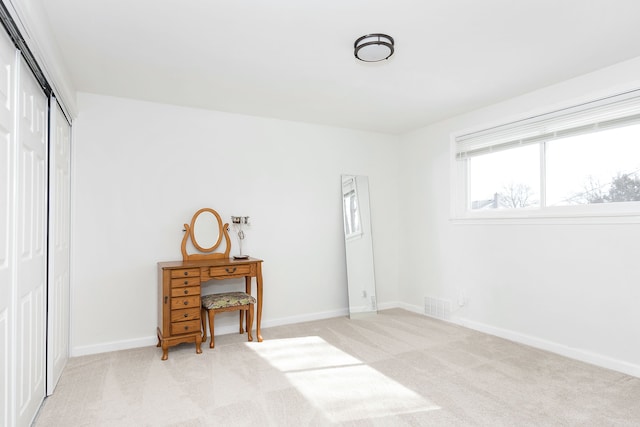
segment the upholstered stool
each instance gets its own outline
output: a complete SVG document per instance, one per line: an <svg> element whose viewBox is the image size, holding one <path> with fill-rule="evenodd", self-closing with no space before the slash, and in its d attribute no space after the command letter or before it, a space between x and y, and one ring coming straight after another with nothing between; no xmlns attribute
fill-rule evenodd
<svg viewBox="0 0 640 427"><path fill-rule="evenodd" d="M253 341L252 333L254 306L256 299L252 296L244 292L230 292L226 293L220 293L201 296L202 317L201 315L203 335L202 342L206 342L207 332L205 321L205 314L209 321L209 328L211 336L210 344L210 348L214 348L214 317L217 312L234 311L239 310L239 322L240 324L239 333L243 335L243 313L247 314L247 325L248 341Z"/></svg>

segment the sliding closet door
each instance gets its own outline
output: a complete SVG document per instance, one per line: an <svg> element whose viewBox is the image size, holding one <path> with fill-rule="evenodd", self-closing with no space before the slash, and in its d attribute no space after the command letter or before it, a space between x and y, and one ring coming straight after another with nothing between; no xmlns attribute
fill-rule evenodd
<svg viewBox="0 0 640 427"><path fill-rule="evenodd" d="M52 98L50 108L50 142L49 165L50 169L49 188L49 264L48 292L47 372L47 396L52 394L68 358L69 336L70 241L70 158L71 128L56 100Z"/></svg>
<svg viewBox="0 0 640 427"><path fill-rule="evenodd" d="M28 425L44 399L45 391L45 304L47 257L46 249L47 175L47 98L35 78L21 58L19 64L18 87L17 158L16 247L17 298L16 311L16 393L17 425Z"/></svg>
<svg viewBox="0 0 640 427"><path fill-rule="evenodd" d="M14 323L14 261L14 209L15 160L14 137L15 77L16 50L6 34L0 31L0 213L0 426L11 426L13 410L12 375L14 371L13 338L12 327Z"/></svg>
<svg viewBox="0 0 640 427"><path fill-rule="evenodd" d="M48 380L52 391L68 357L69 291L69 200L70 127L55 100L51 114L57 125L52 131L48 128L49 110L48 97L14 43L4 31L0 30L0 427L29 426L43 401ZM49 132L56 138L52 156L52 176L48 177L49 163ZM50 203L52 230L48 247L48 202ZM47 344L47 303L49 304L51 336ZM47 350L52 357L47 373ZM52 282L47 283L48 267ZM53 187L49 196L48 179ZM48 285L52 293L48 300Z"/></svg>

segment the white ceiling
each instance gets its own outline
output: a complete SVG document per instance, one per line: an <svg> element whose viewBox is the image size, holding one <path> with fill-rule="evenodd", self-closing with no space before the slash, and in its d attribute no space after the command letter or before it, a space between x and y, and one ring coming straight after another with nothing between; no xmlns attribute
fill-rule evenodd
<svg viewBox="0 0 640 427"><path fill-rule="evenodd" d="M76 89L81 91L231 112L391 133L401 133L632 58L640 55L640 0L312 0L40 0ZM396 40L396 53L387 61L372 64L360 62L353 57L353 43L357 37L374 32L388 33Z"/></svg>

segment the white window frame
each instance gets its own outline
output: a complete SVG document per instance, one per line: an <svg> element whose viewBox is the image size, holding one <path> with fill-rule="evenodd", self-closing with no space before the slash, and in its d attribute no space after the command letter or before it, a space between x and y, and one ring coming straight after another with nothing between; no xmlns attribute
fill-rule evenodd
<svg viewBox="0 0 640 427"><path fill-rule="evenodd" d="M514 129L514 135L538 122L549 122L552 129L554 123L559 121L571 114L576 113L578 122L573 127L583 126L579 120L588 120L589 111L595 111L617 103L621 105L630 104L627 114L640 116L640 88L603 97L532 116L523 116L496 125L488 126L452 133L450 145L451 195L451 219L456 222L477 223L555 223L581 224L640 223L640 202L623 202L550 207L544 206L545 194L545 144L542 143L540 168L541 184L541 207L509 209L472 210L468 208L468 167L462 165L463 160L458 160L458 156L463 157L460 142L476 136L491 136L498 134L515 147L517 143L509 138L509 133ZM486 145L476 144L474 149L487 149L488 153L494 143L487 141ZM537 139L542 132L533 129L527 136ZM614 115L612 122L619 119ZM559 133L565 132L562 128Z"/></svg>

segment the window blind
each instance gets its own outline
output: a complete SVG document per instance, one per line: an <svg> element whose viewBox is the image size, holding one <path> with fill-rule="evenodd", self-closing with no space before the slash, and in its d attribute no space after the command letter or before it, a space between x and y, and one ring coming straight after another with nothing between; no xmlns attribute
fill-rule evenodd
<svg viewBox="0 0 640 427"><path fill-rule="evenodd" d="M456 158L460 160L484 154L571 136L640 123L640 89L639 89L544 114L483 130L462 135L455 137Z"/></svg>

